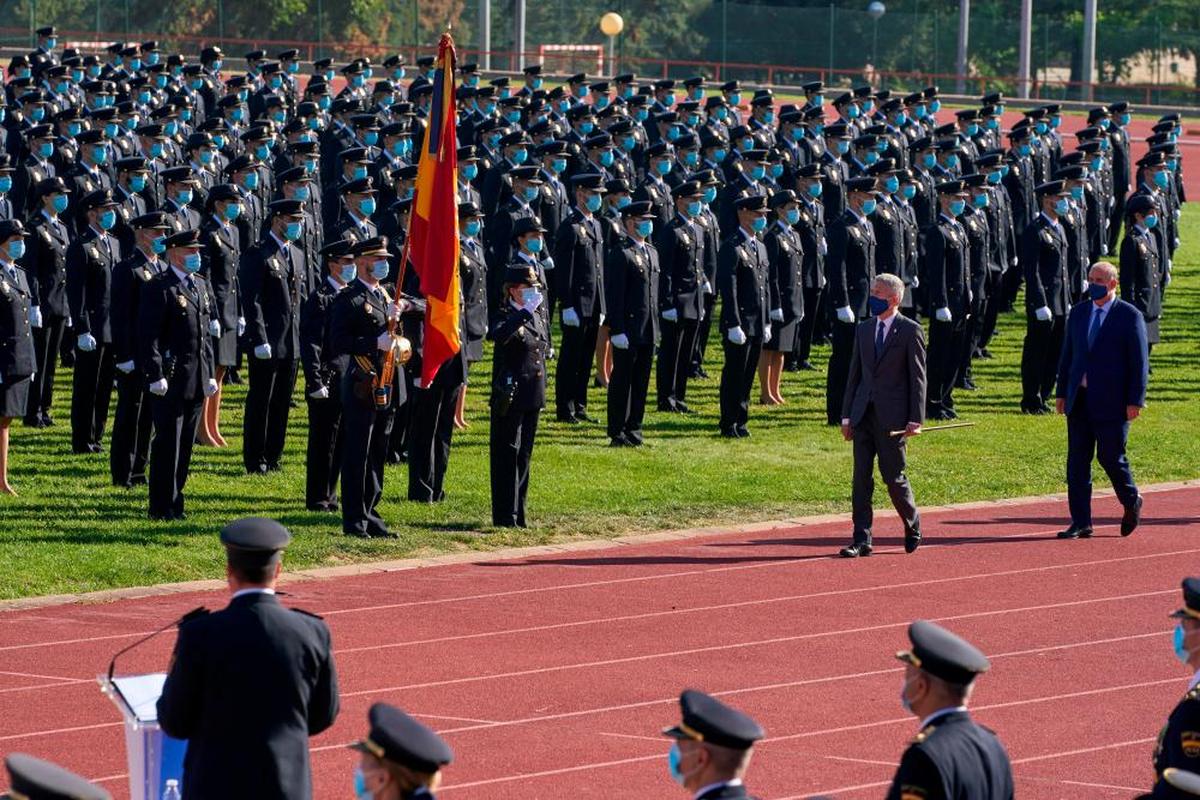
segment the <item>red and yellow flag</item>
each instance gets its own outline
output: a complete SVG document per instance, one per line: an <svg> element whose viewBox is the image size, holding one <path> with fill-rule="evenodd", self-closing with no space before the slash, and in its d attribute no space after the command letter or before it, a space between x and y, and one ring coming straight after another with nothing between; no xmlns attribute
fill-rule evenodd
<svg viewBox="0 0 1200 800"><path fill-rule="evenodd" d="M455 89L454 82L456 59L452 37L447 33L440 38L428 127L420 156L409 230L409 259L418 277L427 304L423 342L422 385L429 386L441 366L461 350L460 329L460 296L458 219L457 208L457 147Z"/></svg>

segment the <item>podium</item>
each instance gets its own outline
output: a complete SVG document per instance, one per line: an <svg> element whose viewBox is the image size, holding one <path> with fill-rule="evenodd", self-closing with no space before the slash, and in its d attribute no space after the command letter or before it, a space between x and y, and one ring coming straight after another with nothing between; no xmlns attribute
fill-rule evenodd
<svg viewBox="0 0 1200 800"><path fill-rule="evenodd" d="M166 679L165 672L136 676L114 677L103 675L98 678L101 689L121 711L124 719L130 794L132 800L161 800L167 779L176 779L182 787L183 762L188 742L167 736L158 725L156 705Z"/></svg>

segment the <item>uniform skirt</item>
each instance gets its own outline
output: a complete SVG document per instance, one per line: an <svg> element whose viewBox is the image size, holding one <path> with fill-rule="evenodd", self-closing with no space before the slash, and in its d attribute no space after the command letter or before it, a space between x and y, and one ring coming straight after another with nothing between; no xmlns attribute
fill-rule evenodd
<svg viewBox="0 0 1200 800"><path fill-rule="evenodd" d="M793 320L785 323L772 323L772 337L770 341L763 344L762 348L764 351L789 353L794 349L798 328L798 320Z"/></svg>
<svg viewBox="0 0 1200 800"><path fill-rule="evenodd" d="M213 346L217 366L228 367L237 366L237 330L233 330L222 331L221 336L214 338Z"/></svg>
<svg viewBox="0 0 1200 800"><path fill-rule="evenodd" d="M31 382L31 375L22 377L10 379L6 377L0 385L0 417L20 418L24 416L26 412Z"/></svg>
<svg viewBox="0 0 1200 800"><path fill-rule="evenodd" d="M468 338L464 344L465 355L468 363L474 363L483 359L483 338Z"/></svg>

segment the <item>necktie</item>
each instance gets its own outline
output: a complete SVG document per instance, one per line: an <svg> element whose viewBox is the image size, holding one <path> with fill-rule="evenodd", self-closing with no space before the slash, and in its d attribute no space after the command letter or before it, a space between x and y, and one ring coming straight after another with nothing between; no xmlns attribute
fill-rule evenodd
<svg viewBox="0 0 1200 800"><path fill-rule="evenodd" d="M1090 327L1088 333L1088 348L1091 349L1100 328L1104 312L1103 308L1098 308L1093 315Z"/></svg>
<svg viewBox="0 0 1200 800"><path fill-rule="evenodd" d="M875 339L875 354L877 360L882 352L884 346L886 330L886 326L884 322L880 321L877 326L877 331Z"/></svg>
<svg viewBox="0 0 1200 800"><path fill-rule="evenodd" d="M195 293L195 283L193 278L190 275L186 277L185 284L188 293L194 295Z"/></svg>

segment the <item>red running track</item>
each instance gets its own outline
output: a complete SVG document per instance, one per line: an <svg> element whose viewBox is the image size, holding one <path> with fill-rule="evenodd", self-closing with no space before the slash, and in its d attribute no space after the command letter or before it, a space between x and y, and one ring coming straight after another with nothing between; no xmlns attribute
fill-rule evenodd
<svg viewBox="0 0 1200 800"><path fill-rule="evenodd" d="M332 628L343 695L343 713L334 728L312 741L317 798L348 797L355 756L343 746L364 732L366 708L376 699L400 704L443 732L458 756L439 795L454 800L514 797L551 798L672 797L660 728L673 721L679 689L693 686L718 694L758 718L768 731L748 774L753 790L768 800L829 793L841 798L880 798L916 723L898 704L902 667L894 659L912 618L934 618L975 641L994 661L972 700L977 717L1001 734L1014 761L1020 798L1126 798L1148 786L1153 738L1190 677L1172 656L1168 612L1177 606L1180 576L1197 571L1200 486L1148 491L1143 528L1126 540L1117 536L1118 508L1111 497L1097 498L1097 539L1059 543L1052 534L1064 525L1062 502L994 505L926 514L927 543L916 555L903 555L898 522L890 514L880 517L877 556L851 563L831 556L848 533L846 522L814 524L497 561L292 583L285 602L321 613ZM0 613L0 752L25 751L52 758L126 796L123 742L117 713L94 682L113 652L190 607L225 603L223 594L190 593L157 598ZM123 663L127 672L160 670L169 656L170 636L163 636Z"/></svg>

